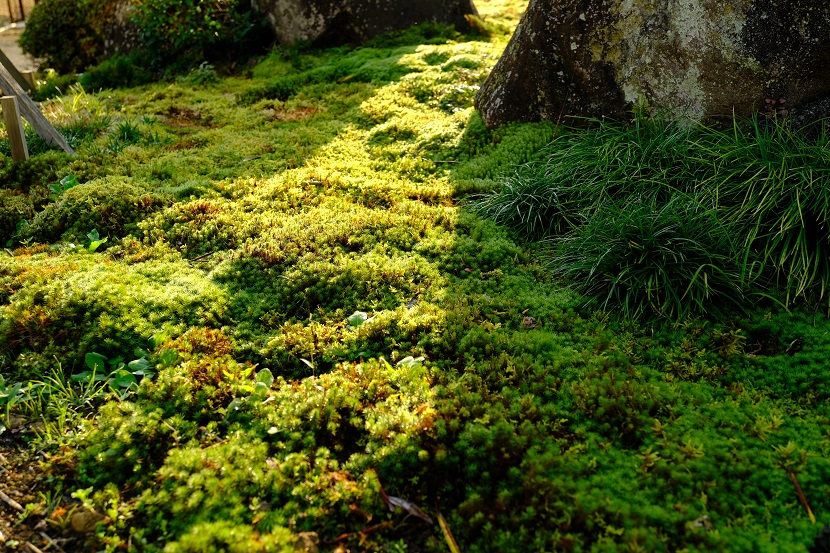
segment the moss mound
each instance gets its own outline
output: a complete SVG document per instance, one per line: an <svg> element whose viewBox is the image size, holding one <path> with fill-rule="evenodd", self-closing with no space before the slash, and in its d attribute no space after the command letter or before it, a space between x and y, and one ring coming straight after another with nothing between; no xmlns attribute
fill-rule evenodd
<svg viewBox="0 0 830 553"><path fill-rule="evenodd" d="M80 184L62 193L56 201L48 205L34 217L26 231L26 236L39 241L54 241L61 238L71 241L85 241L87 233L96 229L101 236L119 237L137 232L137 222L169 202L164 196L152 192L132 179L123 177L105 177Z"/></svg>

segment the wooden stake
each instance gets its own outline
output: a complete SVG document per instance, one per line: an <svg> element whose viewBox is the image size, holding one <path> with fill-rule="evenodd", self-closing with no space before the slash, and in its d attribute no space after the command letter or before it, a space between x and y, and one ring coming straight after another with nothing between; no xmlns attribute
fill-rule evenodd
<svg viewBox="0 0 830 553"><path fill-rule="evenodd" d="M20 161L28 159L29 157L22 121L18 113L18 105L16 96L5 96L0 99L0 108L2 108L3 116L9 141L11 146L11 151L13 160Z"/></svg>
<svg viewBox="0 0 830 553"><path fill-rule="evenodd" d="M69 145L66 140L51 124L40 111L36 104L33 102L2 64L0 64L0 88L6 92L14 95L18 97L20 110L22 115L42 138L49 144L59 147L68 154L74 155L74 151Z"/></svg>
<svg viewBox="0 0 830 553"><path fill-rule="evenodd" d="M32 82L32 86L17 69L11 61L1 49L0 51L0 63L9 73L18 85L27 91L31 92L35 89ZM12 90L8 89L4 89L4 94L15 94ZM2 88L1 84L0 88Z"/></svg>
<svg viewBox="0 0 830 553"><path fill-rule="evenodd" d="M30 71L20 72L24 80L29 84L31 92L35 90L35 81L34 72Z"/></svg>

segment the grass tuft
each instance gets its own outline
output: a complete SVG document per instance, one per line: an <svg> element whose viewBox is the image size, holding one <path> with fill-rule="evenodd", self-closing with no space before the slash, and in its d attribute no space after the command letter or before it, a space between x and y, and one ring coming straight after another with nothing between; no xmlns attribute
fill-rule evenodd
<svg viewBox="0 0 830 553"><path fill-rule="evenodd" d="M561 249L551 262L559 274L591 280L577 286L606 306L614 307L618 284L643 289L646 300L620 306L628 313L653 312L680 315L690 310L717 312L720 308L708 298L753 284L755 293L763 293L765 288L782 289L788 304L798 299L814 302L827 299L830 286L830 138L824 128L809 135L792 129L786 121L736 121L731 129L722 130L701 125L679 126L640 117L631 125L601 122L592 130L565 134L549 145L545 160L524 166L492 192L472 198L471 210L510 228L515 234L527 240L555 238ZM661 294L633 278L628 260L654 276L664 272L670 257L685 272L693 250L693 274L664 276ZM661 240L664 232L677 244L655 255L634 255L635 248L610 249L610 245L631 236L631 244ZM665 210L676 209L680 197L699 205L680 209L692 220L681 222ZM694 274L699 274L705 284L697 295ZM728 247L721 236L727 227L732 236ZM605 246L593 240L592 233L609 241ZM616 299L633 300L626 292ZM728 304L740 303L736 295ZM566 268L565 259L576 264ZM705 237L707 224L712 235Z"/></svg>
<svg viewBox="0 0 830 553"><path fill-rule="evenodd" d="M691 314L717 314L745 307L742 274L735 260L736 249L730 237L730 230L719 221L715 210L703 208L696 198L678 194L662 204L652 198L635 195L622 204L609 200L573 231L551 241L554 247L548 264L555 273L567 278L585 295L600 304L603 309L620 308L628 316L655 315L681 319Z"/></svg>

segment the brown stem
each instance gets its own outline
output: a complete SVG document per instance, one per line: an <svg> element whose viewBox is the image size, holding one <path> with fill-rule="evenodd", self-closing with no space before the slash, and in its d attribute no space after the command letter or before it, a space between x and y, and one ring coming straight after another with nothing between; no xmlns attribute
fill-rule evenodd
<svg viewBox="0 0 830 553"><path fill-rule="evenodd" d="M211 251L211 252L203 254L194 258L188 260L188 261L193 262L200 261L216 253L216 251Z"/></svg>
<svg viewBox="0 0 830 553"><path fill-rule="evenodd" d="M805 508L812 523L812 524L816 524L816 519L809 506L795 475L792 471L788 470L788 472L793 482L798 496L801 503Z"/></svg>
<svg viewBox="0 0 830 553"><path fill-rule="evenodd" d="M346 533L342 534L336 538L330 540L326 540L321 543L325 544L331 544L339 542L347 539L351 537L369 533L386 528L394 524L395 521L390 521L382 523L354 532Z"/></svg>

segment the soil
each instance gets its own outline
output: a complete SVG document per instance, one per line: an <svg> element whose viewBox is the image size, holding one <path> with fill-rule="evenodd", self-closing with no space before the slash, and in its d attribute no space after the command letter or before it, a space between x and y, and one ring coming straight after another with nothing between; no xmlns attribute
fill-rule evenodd
<svg viewBox="0 0 830 553"><path fill-rule="evenodd" d="M54 551L73 551L81 542L72 535L71 525L61 521L59 515L72 498L60 497L49 513L49 499L44 481L48 477L57 477L53 469L47 466L49 454L33 451L20 435L7 431L0 438L0 513L0 551L23 551L31 553Z"/></svg>

